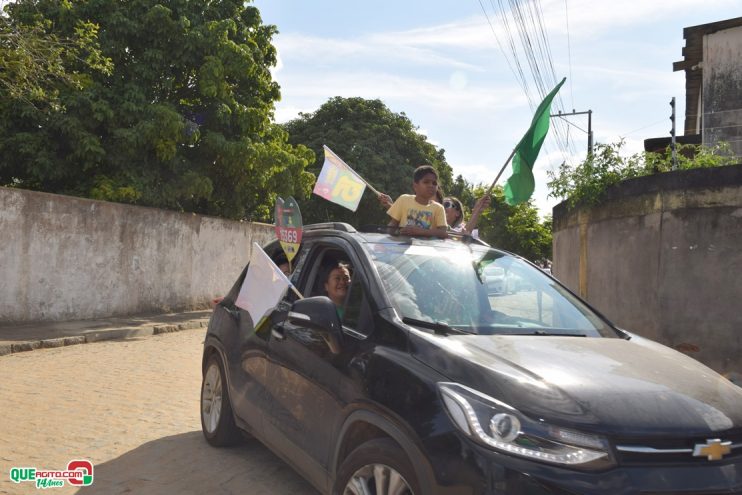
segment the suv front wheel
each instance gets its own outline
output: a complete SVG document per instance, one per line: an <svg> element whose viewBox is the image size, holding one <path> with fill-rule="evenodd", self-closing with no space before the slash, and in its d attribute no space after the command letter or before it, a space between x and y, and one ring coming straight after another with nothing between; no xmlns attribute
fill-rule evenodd
<svg viewBox="0 0 742 495"><path fill-rule="evenodd" d="M346 458L340 467L333 491L333 495L421 495L417 478L413 467L403 450L389 438L370 440L357 448Z"/></svg>

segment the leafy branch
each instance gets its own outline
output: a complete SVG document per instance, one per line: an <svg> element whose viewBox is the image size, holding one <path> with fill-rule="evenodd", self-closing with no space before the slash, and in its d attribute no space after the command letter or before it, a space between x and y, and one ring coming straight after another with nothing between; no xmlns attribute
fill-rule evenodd
<svg viewBox="0 0 742 495"><path fill-rule="evenodd" d="M74 64L81 65L91 70L109 74L112 68L111 60L103 56L97 43L98 26L92 23L79 21L74 30L74 38L61 38L54 34L47 33L45 23L39 21L31 25L11 22L9 18L0 15L0 94L32 104L51 103L57 98L60 84L67 85L75 89L81 89L88 79L79 72L71 70L70 66Z"/></svg>
<svg viewBox="0 0 742 495"><path fill-rule="evenodd" d="M580 204L598 204L609 187L628 179L672 171L672 160L669 147L664 153L644 152L625 156L621 152L626 142L622 140L612 144L597 144L594 153L590 155L581 163L573 167L563 162L556 172L551 171L547 172L549 179L547 185L550 190L549 197L567 199L570 207ZM718 143L712 146L694 145L677 145L676 153L679 170L714 167L736 164L737 160L726 143Z"/></svg>

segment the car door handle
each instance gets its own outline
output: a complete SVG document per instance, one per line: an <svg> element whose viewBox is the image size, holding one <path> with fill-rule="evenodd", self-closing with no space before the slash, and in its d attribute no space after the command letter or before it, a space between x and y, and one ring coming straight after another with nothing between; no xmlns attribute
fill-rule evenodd
<svg viewBox="0 0 742 495"><path fill-rule="evenodd" d="M239 321L240 317L239 311L235 308L235 309L230 308L225 305L221 307L234 319Z"/></svg>
<svg viewBox="0 0 742 495"><path fill-rule="evenodd" d="M271 330L271 334L275 339L280 340L284 340L286 337L284 333L284 329L283 325L274 325Z"/></svg>

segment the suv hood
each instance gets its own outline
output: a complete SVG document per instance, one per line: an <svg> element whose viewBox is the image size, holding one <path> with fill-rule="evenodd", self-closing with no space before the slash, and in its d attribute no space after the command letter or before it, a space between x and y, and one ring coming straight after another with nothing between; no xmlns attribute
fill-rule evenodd
<svg viewBox="0 0 742 495"><path fill-rule="evenodd" d="M742 389L693 359L652 341L636 336L630 339L535 336L441 336L410 329L411 351L414 357L452 380L480 391L506 403L535 419L542 419L604 433L640 435L703 435L742 427Z"/></svg>

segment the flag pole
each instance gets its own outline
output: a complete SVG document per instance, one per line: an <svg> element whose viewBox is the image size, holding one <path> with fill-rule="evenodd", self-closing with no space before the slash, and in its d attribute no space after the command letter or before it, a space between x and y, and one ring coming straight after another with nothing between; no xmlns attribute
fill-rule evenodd
<svg viewBox="0 0 742 495"><path fill-rule="evenodd" d="M516 152L517 148L517 147L513 149L513 150L507 159L499 172L493 182L489 188L486 192L485 195L490 195L492 191L498 180L510 162Z"/></svg>
<svg viewBox="0 0 742 495"><path fill-rule="evenodd" d="M302 294L295 288L293 284L290 284L289 286L293 291L299 298L299 299L303 299L304 298Z"/></svg>
<svg viewBox="0 0 742 495"><path fill-rule="evenodd" d="M382 193L377 190L369 183L359 174L353 169L349 166L348 167L361 181L365 183L368 188L377 196Z"/></svg>
<svg viewBox="0 0 742 495"><path fill-rule="evenodd" d="M376 196L379 196L381 193L377 190L369 183L362 177L356 173L358 176L367 186Z"/></svg>

